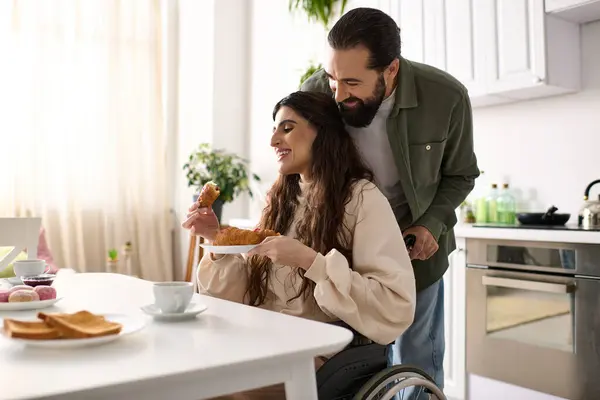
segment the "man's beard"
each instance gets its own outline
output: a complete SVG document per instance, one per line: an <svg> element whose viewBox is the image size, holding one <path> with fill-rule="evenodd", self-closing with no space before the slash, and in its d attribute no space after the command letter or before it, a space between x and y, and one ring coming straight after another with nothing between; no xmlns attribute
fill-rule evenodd
<svg viewBox="0 0 600 400"><path fill-rule="evenodd" d="M380 107L385 97L386 88L383 74L380 74L378 79L372 96L363 101L364 100L354 97L350 97L343 101L345 102L338 103L338 107L343 118L346 124L353 127L366 127L371 123ZM351 109L344 104L346 102L356 102L359 104Z"/></svg>

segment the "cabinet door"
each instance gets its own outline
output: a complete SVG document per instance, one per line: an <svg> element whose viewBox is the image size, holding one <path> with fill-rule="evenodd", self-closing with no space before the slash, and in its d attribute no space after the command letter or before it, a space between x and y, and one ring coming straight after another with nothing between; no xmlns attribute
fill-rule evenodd
<svg viewBox="0 0 600 400"><path fill-rule="evenodd" d="M465 329L466 325L465 316L465 280L466 258L466 240L462 238L456 238L457 248L449 257L449 268L444 277L444 301L445 335L444 375L445 383L444 391L447 396L456 399L465 399Z"/></svg>
<svg viewBox="0 0 600 400"><path fill-rule="evenodd" d="M425 57L424 52L423 32L424 28L423 23L423 0L413 0L409 1L403 0L394 0L392 3L390 16L395 20L400 29L401 45L401 52L402 56L412 61L420 62L424 62Z"/></svg>
<svg viewBox="0 0 600 400"><path fill-rule="evenodd" d="M482 37L475 35L479 28L480 20L479 0L395 0L391 4L392 14L401 29L402 53L405 58L434 66L451 74L468 88L471 96L479 96L485 93L486 64L485 60L486 44Z"/></svg>
<svg viewBox="0 0 600 400"><path fill-rule="evenodd" d="M446 0L444 4L445 42L445 65L443 69L463 83L468 89L471 97L481 96L486 93L486 44L481 36L474 34L482 29L480 0Z"/></svg>
<svg viewBox="0 0 600 400"><path fill-rule="evenodd" d="M481 36L487 50L486 62L487 78L487 89L489 93L499 93L522 89L533 86L540 85L546 78L544 11L544 0L477 0L482 23L476 26L475 36Z"/></svg>

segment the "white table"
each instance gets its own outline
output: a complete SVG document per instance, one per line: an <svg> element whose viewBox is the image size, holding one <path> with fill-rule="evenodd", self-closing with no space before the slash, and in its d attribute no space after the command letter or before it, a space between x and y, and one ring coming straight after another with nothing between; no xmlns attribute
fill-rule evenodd
<svg viewBox="0 0 600 400"><path fill-rule="evenodd" d="M172 323L156 322L149 317L149 325L142 331L101 346L75 349L40 349L23 347L11 342L6 337L0 337L0 399L132 399L137 398L163 400L202 399L285 382L287 400L308 400L317 398L313 358L318 355L340 351L351 341L352 333L346 329L195 294L194 300L206 304L209 308L192 321ZM60 275L54 283L58 294L64 298L45 312L71 312L84 309L97 313L133 313L144 315L138 307L152 302L152 283L123 275L101 273L95 274ZM15 317L35 314L35 312L0 312L0 317Z"/></svg>

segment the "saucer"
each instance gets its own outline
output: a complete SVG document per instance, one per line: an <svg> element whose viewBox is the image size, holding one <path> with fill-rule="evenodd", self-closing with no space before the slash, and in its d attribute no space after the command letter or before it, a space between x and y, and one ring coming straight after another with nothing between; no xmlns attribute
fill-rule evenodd
<svg viewBox="0 0 600 400"><path fill-rule="evenodd" d="M207 309L207 306L203 304L190 303L185 311L181 313L164 313L154 304L149 304L141 307L141 310L145 312L146 314L151 315L154 319L164 321L180 321L192 319Z"/></svg>
<svg viewBox="0 0 600 400"><path fill-rule="evenodd" d="M6 278L9 283L14 286L18 285L22 285L23 284L22 280L18 277L8 277L10 278Z"/></svg>

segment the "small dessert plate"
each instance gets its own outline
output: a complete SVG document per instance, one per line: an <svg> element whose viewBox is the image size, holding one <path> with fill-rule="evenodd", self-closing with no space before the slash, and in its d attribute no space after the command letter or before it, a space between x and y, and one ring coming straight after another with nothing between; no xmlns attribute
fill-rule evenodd
<svg viewBox="0 0 600 400"><path fill-rule="evenodd" d="M141 307L141 310L150 315L155 319L161 321L180 321L189 320L195 318L199 314L203 312L208 308L205 304L190 303L185 311L181 313L164 313L154 304L149 304Z"/></svg>

